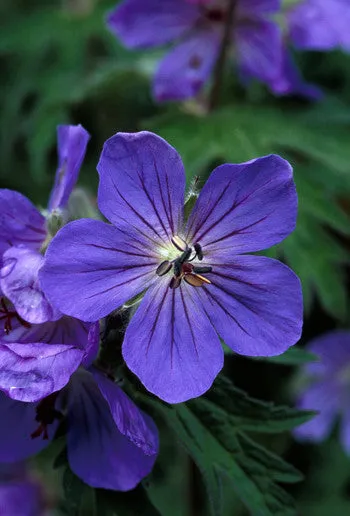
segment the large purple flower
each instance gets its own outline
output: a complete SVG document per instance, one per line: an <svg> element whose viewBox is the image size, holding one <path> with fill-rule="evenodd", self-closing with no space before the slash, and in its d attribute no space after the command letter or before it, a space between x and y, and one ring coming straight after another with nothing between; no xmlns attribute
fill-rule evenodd
<svg viewBox="0 0 350 516"><path fill-rule="evenodd" d="M61 229L50 244L40 276L46 295L55 301L61 311L91 322L104 317L133 297L146 292L126 331L122 354L127 364L149 390L168 402L180 402L200 395L208 389L223 365L223 351L218 335L236 352L244 355L267 356L280 354L299 339L302 325L302 300L299 280L289 268L277 261L261 256L246 256L245 252L254 252L278 243L294 229L297 209L297 198L290 164L280 157L272 155L237 165L227 164L215 169L201 192L188 221L184 221L185 174L180 156L167 142L152 133L142 132L134 134L118 133L105 143L98 167L100 178L98 197L99 208L112 225L87 219L73 222Z"/></svg>
<svg viewBox="0 0 350 516"><path fill-rule="evenodd" d="M12 304L0 298L0 389L13 399L23 401L32 402L37 401L63 388L80 365L96 355L99 343L99 323L85 323L73 318L64 316L56 321L50 321L37 325L32 325L23 320L16 312Z"/></svg>
<svg viewBox="0 0 350 516"><path fill-rule="evenodd" d="M350 52L350 4L348 0L304 0L290 10L288 17L288 22L291 40L298 49L320 50L329 50L338 47Z"/></svg>
<svg viewBox="0 0 350 516"><path fill-rule="evenodd" d="M38 272L44 261L43 252L50 235L48 227L53 218L65 216L62 212L66 205L70 194L77 180L79 172L85 153L89 135L81 125L75 126L58 126L58 154L59 158L54 187L51 193L46 219L29 200L18 192L5 189L0 189L0 203L1 207L0 222L0 290L14 305L17 313L27 322L35 324L58 319L62 314L51 304L47 300L42 291L38 278Z"/></svg>
<svg viewBox="0 0 350 516"><path fill-rule="evenodd" d="M46 398L39 403L25 403L12 400L0 392L0 415L7 423L0 428L0 462L11 463L33 455L45 448L53 438L59 422L66 414L67 418L67 437L68 459L73 472L92 487L125 491L133 488L151 471L158 452L158 435L156 427L151 418L139 410L135 405L118 386L91 366L88 370L81 368L72 377L65 389Z"/></svg>
<svg viewBox="0 0 350 516"><path fill-rule="evenodd" d="M229 7L229 0L147 0L124 0L108 17L108 27L128 48L148 48L176 41L176 45L165 57L160 64L155 76L154 85L154 95L159 100L173 100L189 98L196 95L211 74L218 57ZM241 75L245 78L256 78L269 84L280 70L282 54L281 34L277 25L269 17L280 9L280 0L239 0L235 2L231 40L233 53Z"/></svg>
<svg viewBox="0 0 350 516"><path fill-rule="evenodd" d="M44 501L41 486L29 476L24 464L8 464L4 465L0 465L0 516L37 516L44 515Z"/></svg>
<svg viewBox="0 0 350 516"><path fill-rule="evenodd" d="M293 433L301 440L318 442L324 440L330 433L337 417L341 415L341 441L346 452L350 454L350 331L337 330L323 335L314 339L308 346L308 350L317 355L321 361L304 365L303 372L310 383L301 395L298 401L298 406L303 409L318 410L319 414L310 421L298 427Z"/></svg>

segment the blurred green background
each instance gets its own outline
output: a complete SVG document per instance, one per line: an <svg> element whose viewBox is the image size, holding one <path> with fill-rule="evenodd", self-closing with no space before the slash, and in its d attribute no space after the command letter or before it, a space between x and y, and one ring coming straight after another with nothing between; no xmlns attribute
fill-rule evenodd
<svg viewBox="0 0 350 516"><path fill-rule="evenodd" d="M341 52L296 54L296 59L306 78L324 88L325 98L317 104L311 104L300 98L275 98L261 85L253 84L246 90L239 84L232 70L226 75L220 108L207 115L198 113L195 103L158 105L151 99L150 84L154 67L162 52L130 52L123 48L107 30L103 22L107 12L117 2L108 0L13 0L0 3L0 63L1 67L0 156L0 186L18 190L40 205L45 206L56 168L56 125L66 123L80 123L92 134L79 182L94 196L97 185L96 166L103 142L117 131L151 130L166 138L182 154L189 182L197 174L203 182L214 165L224 162L239 162L270 153L279 153L293 163L299 198L299 214L297 230L284 242L266 254L284 259L299 275L303 284L305 307L305 328L302 345L312 337L334 327L350 327L348 266L350 249L350 56ZM305 481L288 488L297 501L299 514L305 516L343 516L350 513L350 461L340 449L335 433L329 441L320 446L296 444L288 433L264 438L264 443L303 472ZM206 514L206 504L199 473L176 441L162 442L162 454L154 473L151 494L163 515L169 516ZM226 356L225 372L235 383L257 398L292 404L296 383L296 365ZM56 472L51 472L50 450L34 462L49 488L53 506L60 497ZM232 493L232 486L224 484L225 504L224 516L244 516L247 512ZM87 507L82 514L91 514Z"/></svg>

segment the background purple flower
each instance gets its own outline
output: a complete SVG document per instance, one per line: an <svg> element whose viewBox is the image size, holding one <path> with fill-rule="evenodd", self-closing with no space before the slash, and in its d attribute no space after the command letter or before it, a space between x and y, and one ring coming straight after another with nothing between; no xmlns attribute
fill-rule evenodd
<svg viewBox="0 0 350 516"><path fill-rule="evenodd" d="M128 48L147 48L161 45L175 41L176 45L161 62L155 76L153 89L155 97L159 100L178 100L195 96L209 78L219 54L229 3L223 0L201 1L175 0L124 0L108 17L108 27ZM253 77L269 84L279 72L281 67L282 51L281 33L276 23L269 18L280 9L280 0L237 0L234 10L234 18L231 38L233 53L241 74L245 78Z"/></svg>
<svg viewBox="0 0 350 516"><path fill-rule="evenodd" d="M62 228L50 244L40 276L46 294L65 313L90 321L106 316L131 298L147 290L126 331L123 347L123 356L128 366L141 380L147 389L168 402L176 403L198 396L207 390L222 367L223 352L218 335L237 353L254 356L268 356L282 353L299 339L302 325L302 300L299 280L289 268L277 261L260 256L245 256L245 252L254 252L278 243L295 228L297 198L290 165L280 157L272 155L237 165L226 164L215 169L203 189L187 222L183 220L185 177L181 156L166 142L152 133L142 132L133 134L118 133L106 142L98 166L100 177L98 200L100 210L113 225L91 220L76 221Z"/></svg>
<svg viewBox="0 0 350 516"><path fill-rule="evenodd" d="M294 430L295 436L301 440L318 442L324 440L330 433L338 416L341 416L340 436L342 444L346 452L350 454L350 332L338 330L323 335L314 339L308 346L308 350L317 355L321 361L304 365L303 372L310 382L298 399L298 406L303 409L318 410L319 414L309 421Z"/></svg>
<svg viewBox="0 0 350 516"><path fill-rule="evenodd" d="M32 204L27 198L17 192L1 188L0 195L1 214L0 220L0 290L14 305L18 314L29 323L37 324L57 319L62 315L48 302L41 289L38 277L38 272L43 262L42 248L48 237L48 224L43 215ZM51 194L48 208L50 217L53 211L63 209L76 182L85 153L89 135L82 125L76 126L58 126L58 143L59 165L56 173L55 184Z"/></svg>
<svg viewBox="0 0 350 516"><path fill-rule="evenodd" d="M30 478L23 464L0 465L0 516L39 516L44 514L43 497L40 485Z"/></svg>
<svg viewBox="0 0 350 516"><path fill-rule="evenodd" d="M136 406L116 384L92 367L90 370L81 369L73 375L69 384L63 391L38 403L25 403L12 400L0 393L0 414L8 423L0 427L0 462L9 463L23 459L37 453L49 444L53 438L59 422L61 412L67 411L67 436L68 458L72 471L90 486L124 491L132 489L151 471L158 452L158 435L157 430L151 418L139 410ZM42 439L46 434L49 439ZM68 404L65 409L65 398Z"/></svg>

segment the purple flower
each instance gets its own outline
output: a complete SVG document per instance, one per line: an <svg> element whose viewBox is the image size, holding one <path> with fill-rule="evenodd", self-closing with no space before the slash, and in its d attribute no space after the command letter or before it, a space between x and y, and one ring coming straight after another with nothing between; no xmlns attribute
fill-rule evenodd
<svg viewBox="0 0 350 516"><path fill-rule="evenodd" d="M0 516L39 516L44 514L44 503L41 487L37 482L30 478L23 464L0 465Z"/></svg>
<svg viewBox="0 0 350 516"><path fill-rule="evenodd" d="M0 429L0 462L11 463L33 455L45 448L53 438L63 414L67 413L67 444L69 464L73 472L92 487L125 491L133 488L151 471L158 452L158 435L156 427L151 418L142 412L137 407L118 386L91 366L89 370L81 369L74 374L65 389L46 398L39 403L26 403L14 401L0 392L0 413L6 422Z"/></svg>
<svg viewBox="0 0 350 516"><path fill-rule="evenodd" d="M165 57L160 64L155 76L154 85L154 95L159 101L185 99L196 95L210 76L219 54L228 11L228 0L147 0L124 0L108 17L108 27L128 48L149 48L175 41L176 45ZM282 50L281 34L278 25L269 18L280 9L280 0L238 0L235 5L231 40L232 48L241 76L245 78L256 78L269 84L279 72L281 66Z"/></svg>
<svg viewBox="0 0 350 516"><path fill-rule="evenodd" d="M302 298L299 280L289 268L277 261L261 256L248 256L244 253L258 251L282 241L296 226L297 198L290 164L280 157L272 155L237 165L227 164L215 169L201 192L188 221L184 221L185 174L180 156L167 142L152 133L141 132L134 134L118 133L106 142L98 166L100 177L98 197L99 209L113 225L87 219L72 222L60 230L49 246L40 277L46 295L55 301L61 311L91 322L105 316L139 294L145 294L126 331L123 347L123 356L128 366L140 379L147 389L168 402L176 403L201 395L209 388L223 365L223 352L218 334L236 353L254 356L268 356L282 353L299 339L302 325Z"/></svg>
<svg viewBox="0 0 350 516"><path fill-rule="evenodd" d="M37 325L32 325L23 320L16 312L12 304L0 298L0 331L2 335L0 339L0 389L13 399L23 401L32 402L37 401L63 388L68 382L71 376L81 364L91 360L97 353L99 342L99 323L94 324L84 323L76 319L64 316L57 321L51 321Z"/></svg>
<svg viewBox="0 0 350 516"><path fill-rule="evenodd" d="M288 16L288 21L290 37L295 46L300 49L319 50L329 50L338 47L350 52L350 4L348 0L304 0L299 4L292 8Z"/></svg>
<svg viewBox="0 0 350 516"><path fill-rule="evenodd" d="M5 189L0 189L0 203L1 207L0 224L0 290L14 305L19 316L29 323L37 324L58 319L62 314L51 304L47 300L42 291L38 278L38 272L44 262L43 249L50 237L48 227L51 220L56 217L62 217L62 211L66 205L70 194L77 180L80 167L84 157L89 135L82 126L58 126L58 147L59 161L55 180L55 184L50 197L47 220L32 204L27 198L17 192Z"/></svg>
<svg viewBox="0 0 350 516"><path fill-rule="evenodd" d="M340 431L342 444L346 452L350 454L350 331L337 330L323 335L310 342L307 349L318 356L321 361L305 365L303 371L309 381L308 386L301 395L297 405L301 408L319 411L319 414L310 421L297 428L294 432L297 438L301 440L318 442L324 440L330 433L337 417L341 417Z"/></svg>

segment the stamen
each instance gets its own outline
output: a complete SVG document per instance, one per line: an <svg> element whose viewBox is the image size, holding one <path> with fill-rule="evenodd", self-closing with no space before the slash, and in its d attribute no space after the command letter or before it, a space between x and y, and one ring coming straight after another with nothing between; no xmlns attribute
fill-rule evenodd
<svg viewBox="0 0 350 516"><path fill-rule="evenodd" d="M156 270L156 274L159 276L162 276L166 274L171 270L172 266L171 261L170 263L167 259L166 261L164 261L158 266Z"/></svg>
<svg viewBox="0 0 350 516"><path fill-rule="evenodd" d="M177 235L176 235L171 238L171 241L173 244L178 250L183 252L187 250L188 249L188 245L187 244L182 238Z"/></svg>
<svg viewBox="0 0 350 516"><path fill-rule="evenodd" d="M185 274L184 276L184 280L189 284L192 286L196 287L200 287L204 284L211 284L211 281L204 277L198 274L194 274L190 273L191 274Z"/></svg>
<svg viewBox="0 0 350 516"><path fill-rule="evenodd" d="M199 243L195 243L194 245L194 249L196 253L198 260L201 261L203 260L203 252L200 244Z"/></svg>
<svg viewBox="0 0 350 516"><path fill-rule="evenodd" d="M179 287L180 286L182 277L180 276L173 276L170 282L169 286L171 289L175 289Z"/></svg>
<svg viewBox="0 0 350 516"><path fill-rule="evenodd" d="M212 267L208 266L199 267L195 266L193 266L193 272L196 273L208 273L212 272Z"/></svg>
<svg viewBox="0 0 350 516"><path fill-rule="evenodd" d="M36 416L35 420L39 423L39 425L36 430L31 433L31 438L34 439L42 435L44 440L46 440L49 438L48 433L48 426L52 424L56 420L60 420L64 417L62 413L55 409L55 403L58 396L60 392L55 392L42 400L38 405L36 409Z"/></svg>

